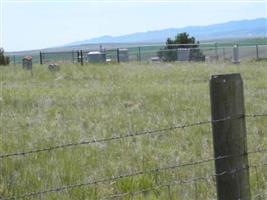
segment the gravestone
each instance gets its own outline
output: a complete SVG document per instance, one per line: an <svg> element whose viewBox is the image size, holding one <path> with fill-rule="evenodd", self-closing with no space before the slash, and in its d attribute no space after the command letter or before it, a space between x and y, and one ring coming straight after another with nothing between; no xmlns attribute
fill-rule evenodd
<svg viewBox="0 0 267 200"><path fill-rule="evenodd" d="M32 70L32 57L31 56L27 56L23 58L22 62L23 66L22 64L23 69L30 70Z"/></svg>
<svg viewBox="0 0 267 200"><path fill-rule="evenodd" d="M239 49L238 45L234 45L233 48L233 56L232 63L237 64L241 63L240 62L239 57Z"/></svg>
<svg viewBox="0 0 267 200"><path fill-rule="evenodd" d="M152 57L150 59L151 62L160 62L160 57L156 56Z"/></svg>
<svg viewBox="0 0 267 200"><path fill-rule="evenodd" d="M128 49L119 49L119 58L120 62L128 62L129 60Z"/></svg>
<svg viewBox="0 0 267 200"><path fill-rule="evenodd" d="M177 50L177 61L189 61L190 57L190 49L184 48L180 48L178 49Z"/></svg>
<svg viewBox="0 0 267 200"><path fill-rule="evenodd" d="M106 62L106 54L103 52L95 51L91 51L93 52L89 52L87 55L87 61L90 63L102 63Z"/></svg>
<svg viewBox="0 0 267 200"><path fill-rule="evenodd" d="M49 70L52 71L59 71L60 70L60 66L56 64L49 64L48 67Z"/></svg>

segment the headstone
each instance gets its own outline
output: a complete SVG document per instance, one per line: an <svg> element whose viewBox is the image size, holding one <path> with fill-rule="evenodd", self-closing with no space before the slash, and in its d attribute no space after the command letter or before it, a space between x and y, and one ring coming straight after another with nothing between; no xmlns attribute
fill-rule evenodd
<svg viewBox="0 0 267 200"><path fill-rule="evenodd" d="M233 50L233 56L232 63L237 64L241 63L240 62L239 57L239 49L238 45L234 45Z"/></svg>
<svg viewBox="0 0 267 200"><path fill-rule="evenodd" d="M22 65L23 69L32 70L32 57L31 56L27 56L23 58L22 62L23 66Z"/></svg>
<svg viewBox="0 0 267 200"><path fill-rule="evenodd" d="M87 55L87 59L89 63L102 63L106 62L106 54L104 52L94 51L93 52L89 52Z"/></svg>
<svg viewBox="0 0 267 200"><path fill-rule="evenodd" d="M177 50L177 61L189 61L190 57L190 49L184 48L180 48L178 49Z"/></svg>
<svg viewBox="0 0 267 200"><path fill-rule="evenodd" d="M59 71L60 70L60 66L56 64L49 64L48 67L49 70L52 71Z"/></svg>
<svg viewBox="0 0 267 200"><path fill-rule="evenodd" d="M120 62L128 62L129 60L128 49L119 49L119 58Z"/></svg>
<svg viewBox="0 0 267 200"><path fill-rule="evenodd" d="M150 60L152 62L160 62L160 58L157 56L153 57L151 57Z"/></svg>
<svg viewBox="0 0 267 200"><path fill-rule="evenodd" d="M205 62L211 62L212 60L210 56L205 56Z"/></svg>

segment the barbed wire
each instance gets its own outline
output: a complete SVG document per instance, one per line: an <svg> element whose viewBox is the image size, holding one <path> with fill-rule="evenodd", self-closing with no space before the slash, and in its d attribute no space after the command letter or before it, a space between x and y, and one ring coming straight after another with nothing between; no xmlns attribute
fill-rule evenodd
<svg viewBox="0 0 267 200"><path fill-rule="evenodd" d="M163 187L170 187L182 184L191 184L200 181L207 181L209 178L218 176L226 174L223 172L218 174L213 174L205 176L198 177L194 177L190 179L174 181L168 183L157 185L153 187L148 188L136 191L130 192L121 193L108 196L101 198L101 200L105 200L109 199L120 198L127 196L136 196L136 195L144 193L153 191ZM267 165L267 163L265 163L258 165L253 165L259 167ZM259 193L254 197L261 195L263 194ZM242 168L242 170L245 169L249 169L247 168ZM237 200L243 200L243 198L239 199ZM238 171L234 171L235 174ZM231 172L233 172L232 170Z"/></svg>
<svg viewBox="0 0 267 200"><path fill-rule="evenodd" d="M90 145L98 143L103 143L118 140L124 139L132 137L135 137L147 135L152 135L157 134L162 132L171 131L177 129L182 129L207 124L220 122L232 119L238 119L246 117L267 117L267 113L261 113L263 114L258 114L240 115L232 116L220 119L212 120L201 121L187 124L173 126L165 128L152 130L138 132L121 135L115 135L111 137L105 138L95 139L78 142L75 142L58 145L47 147L25 151L9 153L0 155L0 159L17 156L25 156L31 154L43 152L48 152L59 149L68 148L76 146L85 145Z"/></svg>
<svg viewBox="0 0 267 200"><path fill-rule="evenodd" d="M83 183L76 184L64 186L43 191L27 193L20 196L12 197L6 199L26 198L27 197L45 194L53 192L58 192L84 186L108 182L115 181L119 179L147 174L148 173L158 173L159 171L175 169L178 168L192 165L196 165L208 162L222 159L238 157L247 154L267 152L267 149L256 149L258 150L251 151L244 154L220 156L216 158L210 158L191 162L180 164L159 168L152 169L147 171L141 171L133 173L121 175L114 177ZM70 145L77 145L91 143L104 142L113 140L117 140L122 138L150 134L158 132L180 128L184 128L192 126L197 126L202 124L213 123L219 122L231 119L237 119L247 117L258 117L267 116L267 114L253 114L249 115L240 115L228 117L222 119L212 120L203 121L195 123L181 125L162 129L158 129L153 131L148 131L131 134L126 135L122 136L117 136L109 138L106 138L98 140L93 140L85 142L75 143L71 143L63 145L55 146L52 148L60 148L67 147ZM7 154L1 156L11 156L28 154L36 152L45 151L49 150L47 149L38 149L34 151L22 152L19 154Z"/></svg>
<svg viewBox="0 0 267 200"><path fill-rule="evenodd" d="M253 118L260 117L267 117L267 113L260 113L258 114L246 114L245 117Z"/></svg>
<svg viewBox="0 0 267 200"><path fill-rule="evenodd" d="M161 129L147 131L131 133L123 135L115 135L111 137L98 139L93 139L91 140L78 142L70 143L59 145L48 147L37 149L32 150L28 151L17 152L13 153L5 154L0 155L0 159L9 157L18 156L24 156L30 154L36 153L49 151L58 149L65 148L82 145L87 145L99 143L108 142L116 140L119 140L132 137L142 136L146 135L150 135L162 132L169 131L177 129L182 129L190 127L197 126L210 123L210 122L208 119L207 121L203 121L189 124L179 125Z"/></svg>
<svg viewBox="0 0 267 200"><path fill-rule="evenodd" d="M4 198L0 198L0 199L5 200L18 199L22 199L28 197L40 195L44 195L48 193L59 192L76 188L78 188L91 185L96 185L102 183L110 182L115 181L120 179L134 177L142 175L154 173L158 173L162 171L172 170L175 169L188 166L197 165L209 162L214 161L230 158L240 157L249 154L262 153L267 152L267 149L256 149L256 150L241 154L235 155L229 155L221 156L214 158L209 158L196 161L179 164L172 165L170 166L160 167L148 170L143 171L139 171L132 173L122 174L124 175L113 176L110 178L106 178L98 180L82 183L75 184L63 186L42 191L34 192L27 193L19 196ZM267 165L267 163L263 163L265 164L257 165L251 165L251 167L257 167L265 165ZM195 178L188 180L187 181L192 181L193 179L197 180L198 179L204 179L200 177ZM182 181L179 182L183 183L182 182L186 183L186 181ZM223 174L225 173L224 171Z"/></svg>
<svg viewBox="0 0 267 200"><path fill-rule="evenodd" d="M157 185L154 187L152 187L136 191L132 192L128 192L111 195L100 199L103 200L104 200L116 198L121 198L125 196L135 196L139 194L150 192L158 189L164 187L169 187L178 185L182 183L185 184L195 183L196 181L200 181L202 180L207 181L207 176L203 176L205 177L195 177L191 179L183 180L176 181L167 183L168 184L163 184ZM266 190L265 192L258 193L251 198L255 199L259 196L266 194ZM248 167L259 167L266 166L267 164L267 163L262 163L264 164L256 165L251 165ZM248 198L240 198L237 200L246 200L250 198ZM213 176L215 175L210 175Z"/></svg>
<svg viewBox="0 0 267 200"><path fill-rule="evenodd" d="M130 192L120 193L112 195L102 198L100 199L103 200L118 198L121 198L127 196L135 196L139 194L150 192L164 187L170 187L182 184L187 184L194 183L198 181L204 180L204 181L208 180L208 176L204 176L200 177L195 177L190 179L174 181L168 183L157 185L154 187L152 187L136 191Z"/></svg>
<svg viewBox="0 0 267 200"><path fill-rule="evenodd" d="M45 195L49 193L57 192L61 192L66 190L70 190L76 188L78 188L91 185L98 185L96 184L111 182L119 180L123 178L127 178L134 177L142 175L147 174L163 171L169 170L190 165L192 163L186 163L188 164L183 163L185 164L182 164L170 166L160 168L156 168L149 170L132 173L116 176L109 178L81 183L69 185L59 187L41 191L27 193L17 196L2 198L2 200L23 199L29 197L43 195ZM206 179L207 181L207 177L221 176L227 174L233 174L240 171L249 169L249 166L246 166L239 169L234 169L213 174L202 177L194 177L190 179L176 181L176 183L181 183L179 184L187 183L194 180ZM219 159L224 159L230 156L223 156L225 157L216 158ZM199 161L197 162L201 162L203 161ZM264 150L267 151L267 149ZM262 165L257 165L260 166Z"/></svg>

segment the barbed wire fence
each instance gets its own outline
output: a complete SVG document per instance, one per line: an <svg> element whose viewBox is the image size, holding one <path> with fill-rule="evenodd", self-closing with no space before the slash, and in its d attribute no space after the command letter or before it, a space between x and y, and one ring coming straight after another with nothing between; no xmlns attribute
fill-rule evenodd
<svg viewBox="0 0 267 200"><path fill-rule="evenodd" d="M105 184L127 178L142 176L146 174L155 174L166 171L192 166L200 165L204 163L215 162L215 164L219 162L227 165L227 170L218 170L217 168L215 173L210 173L203 176L193 176L189 178L172 180L168 182L160 183L148 188L127 192L117 193L110 195L101 197L100 199L122 199L125 197L129 197L133 198L138 195L145 195L148 193L158 191L163 188L167 188L168 198L169 200L175 199L169 188L179 185L193 184L202 181L207 182L207 181L216 179L217 188L220 187L218 180L219 178L223 178L224 180L236 181L236 178L244 173L249 172L249 169L255 169L257 179L257 193L251 196L250 195L244 196L240 190L244 189L240 180L237 180L239 191L233 191L238 196L231 196L230 200L234 199L238 200L253 199L265 199L267 191L266 184L262 186L262 192L260 188L258 178L258 169L267 166L267 162L257 163L258 164L238 163L236 167L229 163L230 161L243 159L256 154L263 154L267 153L267 147L260 148L251 150L243 149L241 152L224 154L208 158L191 161L185 161L166 166L153 168L144 170L126 173L100 179L91 180L87 182L74 183L69 185L64 185L44 190L30 192L13 196L0 196L0 199L4 200L19 199L26 199L54 193L60 193L60 192L88 186L95 186L99 184ZM196 122L184 124L180 125L180 124L152 130L148 130L132 133L114 135L111 137L87 140L78 142L73 142L40 148L33 148L32 150L7 153L0 154L0 160L20 157L23 159L30 154L49 153L60 149L73 148L84 145L93 145L99 143L107 143L123 139L140 137L150 135L156 135L178 129L185 129L191 127L196 127L209 124L213 126L219 125L220 127L231 124L244 123L245 120L251 118L258 118L262 119L267 117L267 113L260 113L244 114L244 110L236 109L237 104L241 104L242 108L243 100L241 96L241 103L238 95L234 94L234 98L238 102L231 102L230 114L235 109L233 114L222 118L214 119L215 115L214 114L211 120L203 120ZM235 79L239 76L235 74L230 75L214 76L216 83L209 82L212 84L218 84L218 77L223 83L224 89L229 89L229 87L234 87L234 90L238 90L242 97L243 89L242 83L240 86L240 79ZM213 102L218 100L219 104L228 105L229 101L233 101L233 99L229 97L224 103L219 100L225 95L230 95L229 92L220 95L216 95L211 91L214 98L212 102L213 106L219 107L221 106ZM221 130L229 134L237 134L232 132L232 126L226 130ZM231 147L231 143L227 145L229 146L221 147L222 149ZM216 128L213 127L213 134L216 134ZM246 133L241 133L242 137L246 137ZM224 187L228 187L227 182L224 183ZM220 110L217 114L224 115ZM236 145L236 141L232 144L232 145ZM221 200L221 196L217 198ZM234 76L234 82L232 79ZM230 137L228 134L226 137Z"/></svg>
<svg viewBox="0 0 267 200"><path fill-rule="evenodd" d="M45 152L50 152L54 150L62 149L66 148L70 148L82 145L91 145L99 143L114 142L112 141L121 140L127 138L143 136L148 135L153 135L177 129L183 129L191 127L214 123L234 119L239 119L244 117L248 118L267 117L267 113L263 113L261 114L252 114L241 116L230 116L222 119L214 120L206 120L192 123L167 127L161 129L149 130L138 132L126 134L117 135L113 135L112 137L96 139L82 141L56 145L42 148L34 149L27 151L22 151L4 154L0 154L0 159L8 158L9 157L13 157L26 156L30 154Z"/></svg>
<svg viewBox="0 0 267 200"><path fill-rule="evenodd" d="M49 193L60 192L66 190L70 190L76 188L99 184L100 183L107 183L121 179L126 178L152 173L157 173L163 171L175 169L188 166L197 165L218 160L224 160L224 159L241 157L245 155L250 155L258 153L266 153L267 149L255 149L257 150L250 151L245 154L233 155L220 156L215 158L208 158L191 162L175 164L174 165L158 168L156 168L144 171L139 171L134 173L124 174L108 178L101 179L83 183L78 183L49 189L44 191L32 192L17 196L5 198L0 198L4 200L19 199L24 199L30 197L48 194ZM62 148L67 148L74 147L80 145L92 145L97 143L110 142L130 137L135 137L147 135L152 134L156 134L170 130L177 129L182 129L194 126L200 126L204 124L214 123L221 122L233 119L239 119L244 117L249 118L263 117L267 117L267 113L261 114L252 114L243 116L233 117L228 117L223 119L197 122L190 124L180 125L167 128L150 131L145 131L131 134L127 134L120 136L116 136L109 138L95 139L88 141L83 141L81 142L64 144L40 149L35 149L30 151L20 152L5 154L0 155L0 159L3 159L11 157L23 157L31 154L45 152L50 152ZM101 198L102 199L115 199L121 198L125 196L132 196L153 191L157 189L167 187L167 188L175 185L193 183L199 181L206 181L214 177L221 176L228 174L234 174L240 171L248 168L248 167L253 168L261 167L267 165L267 163L263 163L259 165L251 165L246 168L236 169L229 171L224 171L218 174L210 174L206 176L200 177L193 177L189 179L181 180L176 180L172 182L161 184L151 188L147 188L142 190L131 192L116 194L109 196ZM257 196L265 194L263 191L262 194L257 194Z"/></svg>

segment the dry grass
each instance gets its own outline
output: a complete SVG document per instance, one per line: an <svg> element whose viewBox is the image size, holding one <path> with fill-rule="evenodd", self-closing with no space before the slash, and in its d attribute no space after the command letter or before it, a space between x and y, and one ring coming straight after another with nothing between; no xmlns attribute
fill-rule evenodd
<svg viewBox="0 0 267 200"><path fill-rule="evenodd" d="M81 66L75 65L61 66L61 70L55 73L49 72L46 66L34 66L33 76L19 66L13 67L1 67L2 92L0 101L1 109L1 154L28 150L72 142L76 142L143 130L153 129L210 119L210 113L208 80L211 74L240 72L244 80L246 109L248 113L267 113L267 61L248 62L235 65L220 63L213 64L197 63L141 64L133 63L117 65L94 65ZM5 197L14 196L33 191L38 191L83 182L139 171L213 157L212 137L210 125L203 125L196 127L176 130L153 136L145 136L92 145L86 145L17 157L1 159L0 166L0 196ZM189 179L196 176L204 176L214 173L213 162L205 164L128 178L117 181L83 187L56 193L50 193L32 198L41 199L99 199L115 193L130 192L146 188L179 179ZM164 187L148 193L123 197L127 199L212 199L216 198L214 179L209 180L179 185L168 188ZM267 148L266 126L267 118L256 118L247 120L249 151L259 147ZM257 167L257 177L255 169L251 168L251 188L253 196L260 191L266 190L267 174L267 167ZM267 163L267 154L255 154L250 159L251 164Z"/></svg>

